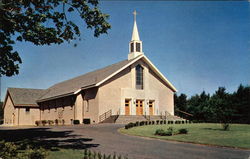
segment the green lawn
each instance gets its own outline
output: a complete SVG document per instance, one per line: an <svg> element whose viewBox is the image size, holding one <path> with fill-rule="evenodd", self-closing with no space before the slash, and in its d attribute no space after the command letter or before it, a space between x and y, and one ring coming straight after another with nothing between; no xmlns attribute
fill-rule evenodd
<svg viewBox="0 0 250 159"><path fill-rule="evenodd" d="M141 136L161 139L166 140L173 140L177 141L197 143L204 144L224 146L232 147L245 148L250 149L250 125L242 124L231 124L230 126L230 130L228 131L223 131L221 125L222 124L172 124L174 125L155 125L141 126L128 129L126 129L122 128L118 130L122 133L130 135ZM158 136L154 135L156 129L161 128L165 130L171 126L173 126L175 130L177 130L181 128L187 128L188 130L188 134L177 135L171 136Z"/></svg>
<svg viewBox="0 0 250 159"><path fill-rule="evenodd" d="M49 151L49 154L47 158L45 159L82 159L84 155L84 151L82 150L65 149L64 149L60 149L59 151Z"/></svg>

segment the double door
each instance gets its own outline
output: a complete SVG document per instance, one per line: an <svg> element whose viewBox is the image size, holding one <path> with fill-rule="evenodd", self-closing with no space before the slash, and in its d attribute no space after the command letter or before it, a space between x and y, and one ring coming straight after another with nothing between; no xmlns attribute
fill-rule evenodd
<svg viewBox="0 0 250 159"><path fill-rule="evenodd" d="M136 100L136 115L143 115L143 100Z"/></svg>

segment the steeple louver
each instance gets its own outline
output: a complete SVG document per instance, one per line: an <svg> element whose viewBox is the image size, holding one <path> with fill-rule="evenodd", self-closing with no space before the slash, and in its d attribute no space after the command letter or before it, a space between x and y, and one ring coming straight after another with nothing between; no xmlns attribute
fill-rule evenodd
<svg viewBox="0 0 250 159"><path fill-rule="evenodd" d="M140 39L138 30L137 26L136 19L137 12L135 11L133 12L134 16L134 24L133 29L132 36L131 40L129 44L129 49L128 60L132 59L142 54L143 54L142 49L142 41Z"/></svg>

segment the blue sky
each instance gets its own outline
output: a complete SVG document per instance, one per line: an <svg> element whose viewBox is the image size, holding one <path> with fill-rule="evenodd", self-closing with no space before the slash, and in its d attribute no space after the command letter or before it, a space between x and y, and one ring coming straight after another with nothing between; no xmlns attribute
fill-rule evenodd
<svg viewBox="0 0 250 159"><path fill-rule="evenodd" d="M1 94L3 99L5 95L7 87L34 88L40 88L45 89L56 83L63 81L102 67L118 62L127 58L128 50L128 44L131 38L133 23L133 16L132 12L136 9L138 13L137 21L140 37L143 42L143 50L145 54L179 91L178 93L184 93L190 96L205 90L207 92L212 93L220 86L226 87L229 92L236 90L240 83L246 85L250 85L250 5L247 1L235 2L182 2L158 1L154 2L148 1L122 1L118 2L114 1L102 1L100 6L103 12L109 14L112 28L107 35L102 35L98 38L93 37L93 32L86 29L76 16L72 16L75 21L82 25L82 41L76 41L78 47L73 47L73 43L60 45L42 46L35 46L27 42L18 43L14 46L19 52L23 62L21 66L19 75L12 77L2 77L1 81L2 83Z"/></svg>

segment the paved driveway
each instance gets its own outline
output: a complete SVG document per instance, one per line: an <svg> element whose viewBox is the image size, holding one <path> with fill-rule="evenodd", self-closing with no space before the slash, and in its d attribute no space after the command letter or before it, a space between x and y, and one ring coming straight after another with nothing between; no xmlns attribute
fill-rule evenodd
<svg viewBox="0 0 250 159"><path fill-rule="evenodd" d="M151 139L129 136L118 133L117 129L123 126L122 125L112 124L97 124L99 125L75 126L63 126L44 128L26 129L16 130L11 127L7 135L11 135L11 133L18 134L29 134L30 130L34 138L34 139L45 140L47 145L51 145L52 143L55 145L60 145L64 148L69 148L69 147L78 149L89 148L96 151L100 151L104 153L111 154L115 153L123 155L127 155L129 159L183 159L181 158L190 159L208 159L215 159L219 158L224 159L250 159L250 151L230 148L225 148L192 144L178 142L164 141L159 140L155 139ZM3 135L4 131L2 127L0 130L0 135ZM30 135L25 136L30 138Z"/></svg>

